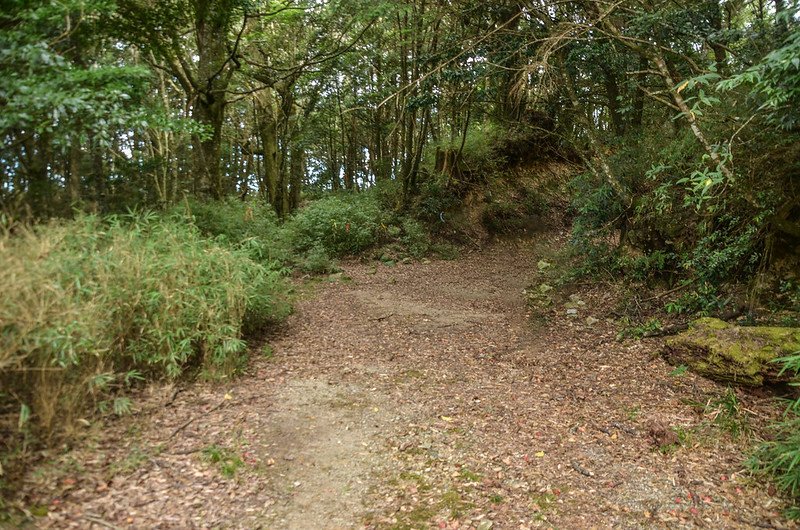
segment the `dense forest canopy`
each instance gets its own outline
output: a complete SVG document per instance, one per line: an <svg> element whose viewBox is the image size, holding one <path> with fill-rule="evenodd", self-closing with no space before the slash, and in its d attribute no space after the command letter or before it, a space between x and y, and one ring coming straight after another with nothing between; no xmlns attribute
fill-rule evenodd
<svg viewBox="0 0 800 530"><path fill-rule="evenodd" d="M786 221L798 198L787 187L795 174L800 39L793 1L744 0L585 2L360 1L140 0L72 0L64 2L4 1L1 19L2 201L5 208L30 207L36 216L65 215L75 206L110 212L133 205L167 206L190 194L212 197L257 195L283 214L297 207L305 190L358 189L386 180L398 181L408 196L430 177L434 149L463 151L464 136L490 128L537 129L578 153L626 209L636 197L650 192L655 208L684 200L723 209L730 201L742 201L796 235L797 226ZM675 148L659 153L667 142Z"/></svg>

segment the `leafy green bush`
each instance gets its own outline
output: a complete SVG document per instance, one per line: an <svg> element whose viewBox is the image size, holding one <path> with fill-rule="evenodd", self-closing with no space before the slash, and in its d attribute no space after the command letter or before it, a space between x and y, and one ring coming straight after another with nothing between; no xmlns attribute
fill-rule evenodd
<svg viewBox="0 0 800 530"><path fill-rule="evenodd" d="M461 206L463 197L458 189L448 186L446 178L441 175L434 175L424 180L420 186L419 194L414 198L412 206L412 211L421 219L435 226L441 222L442 216L448 217L449 212Z"/></svg>
<svg viewBox="0 0 800 530"><path fill-rule="evenodd" d="M269 205L263 205L254 201L244 202L233 198L223 201L190 201L183 207L178 207L177 212L188 213L195 225L204 235L216 238L218 243L245 250L253 260L278 268L291 261L291 248L286 232L279 224L277 216Z"/></svg>
<svg viewBox="0 0 800 530"><path fill-rule="evenodd" d="M188 217L202 234L213 238L216 243L245 253L253 260L286 275L294 267L313 274L323 274L337 271L334 258L357 254L388 241L396 241L411 255L418 258L429 252L431 243L426 227L414 218L394 213L392 205L396 202L395 189L386 186L363 193L331 195L313 201L282 223L278 220L271 207L232 199L224 201L190 201L174 210L173 215Z"/></svg>
<svg viewBox="0 0 800 530"><path fill-rule="evenodd" d="M255 329L287 312L282 276L251 260L246 251L221 247L202 237L197 229L181 219L144 214L103 219L84 215L71 222L46 224L14 234L0 234L0 264L6 275L6 289L0 303L0 385L5 390L2 399L20 408L20 428L32 428L47 437L72 424L77 415L104 404L140 379L178 378L188 370L200 370L212 376L225 376L239 366L245 353L242 329ZM114 411L125 412L125 401L114 401Z"/></svg>
<svg viewBox="0 0 800 530"><path fill-rule="evenodd" d="M727 304L728 300L722 297L717 287L709 282L699 282L691 289L674 300L667 302L664 307L667 313L674 314L694 314L700 316L707 316L715 313L719 313Z"/></svg>
<svg viewBox="0 0 800 530"><path fill-rule="evenodd" d="M314 274L325 274L335 272L339 269L333 260L323 246L315 246L310 249L299 257L297 264L303 271Z"/></svg>
<svg viewBox="0 0 800 530"><path fill-rule="evenodd" d="M378 244L386 231L385 215L375 195L370 193L363 193L351 195L333 195L319 200L298 211L285 225L295 251L305 253L313 250L318 253L323 250L331 257L338 257L355 254Z"/></svg>
<svg viewBox="0 0 800 530"><path fill-rule="evenodd" d="M418 221L412 218L405 217L401 219L402 232L401 241L411 255L416 258L420 258L426 255L431 249L431 240L425 227Z"/></svg>
<svg viewBox="0 0 800 530"><path fill-rule="evenodd" d="M761 444L748 461L749 467L755 474L773 479L779 490L791 496L795 502L795 506L789 510L788 515L795 519L800 519L800 469L800 398L791 402L785 413L783 420L774 425L774 438ZM776 361L784 363L783 371L793 372L795 375L800 374L800 350L793 355Z"/></svg>
<svg viewBox="0 0 800 530"><path fill-rule="evenodd" d="M612 223L622 214L622 206L610 186L602 184L598 185L591 174L586 173L577 176L570 183L573 199L571 208L576 215L573 225L571 242L573 253L585 257L579 274L588 274L599 270L616 269L616 254L610 243L611 230L615 228Z"/></svg>

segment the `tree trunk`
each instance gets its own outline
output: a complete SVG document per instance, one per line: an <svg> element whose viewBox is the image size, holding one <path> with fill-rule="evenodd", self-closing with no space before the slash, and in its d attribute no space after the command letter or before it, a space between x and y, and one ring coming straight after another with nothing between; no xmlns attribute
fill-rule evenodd
<svg viewBox="0 0 800 530"><path fill-rule="evenodd" d="M81 177L80 173L82 154L79 136L74 136L68 149L69 155L69 161L67 169L66 182L66 189L68 201L70 206L74 206L78 204L80 200Z"/></svg>
<svg viewBox="0 0 800 530"><path fill-rule="evenodd" d="M90 137L91 161L91 172L94 185L94 208L96 212L104 212L107 206L106 185L106 176L105 165L101 146L95 137Z"/></svg>
<svg viewBox="0 0 800 530"><path fill-rule="evenodd" d="M615 75L611 68L600 66L603 73L603 82L606 93L608 110L613 132L615 136L620 137L624 135L625 131L625 124L624 119L620 105L620 92L618 83Z"/></svg>
<svg viewBox="0 0 800 530"><path fill-rule="evenodd" d="M194 102L193 117L199 123L209 129L210 135L203 137L194 134L192 149L194 160L195 191L209 196L215 199L221 199L224 194L220 167L221 155L222 131L225 113L225 106L224 92L212 92L199 95Z"/></svg>
<svg viewBox="0 0 800 530"><path fill-rule="evenodd" d="M348 130L346 137L346 154L344 162L344 180L345 190L352 191L356 188L356 184L358 161L358 140L355 115L351 112L349 116Z"/></svg>
<svg viewBox="0 0 800 530"><path fill-rule="evenodd" d="M260 92L256 98L258 109L258 126L263 152L263 185L266 189L266 196L276 212L280 213L280 204L278 198L278 186L280 178L280 167L277 128L277 111L275 97L270 88Z"/></svg>
<svg viewBox="0 0 800 530"><path fill-rule="evenodd" d="M643 124L643 120L645 99L645 92L642 86L647 78L643 77L639 83L637 83L637 88L635 92L633 104L633 111L631 119L631 128L637 131L641 129ZM646 69L648 65L648 60L644 57L640 57L639 64L639 70L642 71Z"/></svg>
<svg viewBox="0 0 800 530"><path fill-rule="evenodd" d="M774 0L776 20L775 25L775 39L778 46L782 45L788 34L788 30L787 19L785 18L786 10L786 4L785 0Z"/></svg>
<svg viewBox="0 0 800 530"><path fill-rule="evenodd" d="M718 40L721 32L723 28L722 23L722 11L718 0L711 0L708 2L709 16L709 22L711 27L717 34L708 41L714 55L717 69L719 72L724 73L727 71L727 53L725 48Z"/></svg>
<svg viewBox="0 0 800 530"><path fill-rule="evenodd" d="M625 207L630 206L632 201L630 195L625 187L619 179L614 174L605 156L602 144L597 136L594 124L590 118L582 111L582 107L577 97L573 81L566 69L562 67L562 79L574 113L578 119L583 123L585 129L595 158L600 167L599 170L592 164L589 165L597 175L603 178L611 187L620 199Z"/></svg>
<svg viewBox="0 0 800 530"><path fill-rule="evenodd" d="M296 210L300 204L302 186L305 167L305 154L303 148L295 144L291 150L290 173L290 183L289 206L290 211Z"/></svg>

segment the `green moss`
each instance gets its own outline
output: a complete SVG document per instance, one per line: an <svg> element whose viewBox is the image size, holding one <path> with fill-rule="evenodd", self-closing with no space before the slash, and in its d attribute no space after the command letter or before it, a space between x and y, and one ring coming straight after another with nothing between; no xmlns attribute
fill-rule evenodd
<svg viewBox="0 0 800 530"><path fill-rule="evenodd" d="M729 324L722 320L715 318L709 317L705 317L696 320L690 325L691 329L723 330L729 328Z"/></svg>
<svg viewBox="0 0 800 530"><path fill-rule="evenodd" d="M414 530L428 527L431 520L443 511L449 512L449 516L456 518L463 516L474 505L464 501L459 493L455 490L449 489L437 500L433 499L429 505L417 506L406 512L399 512L395 514L398 518L398 522L391 526L391 530ZM421 490L430 490L429 486L422 477L414 473L405 472L400 475L401 480L415 482Z"/></svg>
<svg viewBox="0 0 800 530"><path fill-rule="evenodd" d="M409 472L402 472L400 475L400 479L406 481L415 483L419 491L427 491L431 489L430 485L422 476L415 473Z"/></svg>
<svg viewBox="0 0 800 530"><path fill-rule="evenodd" d="M557 498L554 494L549 492L537 494L532 495L532 500L538 511L542 513L546 512L553 507L553 505L557 502Z"/></svg>
<svg viewBox="0 0 800 530"><path fill-rule="evenodd" d="M432 507L416 507L410 511L402 514L402 519L395 524L391 526L391 530L414 530L424 528L428 526L428 522L437 514L436 509Z"/></svg>
<svg viewBox="0 0 800 530"><path fill-rule="evenodd" d="M665 342L667 356L673 364L686 364L694 371L709 378L721 381L754 386L760 386L767 382L787 381L786 376L779 376L780 367L773 362L777 358L788 355L800 348L800 328L764 327L743 327L730 325L718 319L703 318L693 322L687 331Z"/></svg>
<svg viewBox="0 0 800 530"><path fill-rule="evenodd" d="M460 474L463 479L470 482L478 482L482 479L481 475L473 472L466 468L462 468Z"/></svg>
<svg viewBox="0 0 800 530"><path fill-rule="evenodd" d="M451 517L456 518L460 517L466 513L473 506L470 502L465 502L457 491L450 489L441 496L440 508L443 509L449 510Z"/></svg>

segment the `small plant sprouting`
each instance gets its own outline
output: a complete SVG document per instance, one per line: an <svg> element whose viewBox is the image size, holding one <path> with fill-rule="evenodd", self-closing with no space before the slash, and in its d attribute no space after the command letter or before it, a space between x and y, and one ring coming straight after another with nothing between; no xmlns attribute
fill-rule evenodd
<svg viewBox="0 0 800 530"><path fill-rule="evenodd" d="M781 421L772 426L773 432L772 439L761 444L753 453L747 463L749 469L756 475L771 478L779 490L793 498L794 505L787 510L785 514L790 519L800 519L800 475L800 399L795 399L790 402ZM782 372L790 372L795 375L800 374L800 351L796 351L792 355L776 360L784 365Z"/></svg>
<svg viewBox="0 0 800 530"><path fill-rule="evenodd" d="M694 437L695 433L693 429L678 425L673 427L672 430L675 434L676 440L672 443L666 443L659 446L658 450L660 453L665 455L675 453L678 449L691 446L694 442Z"/></svg>
<svg viewBox="0 0 800 530"><path fill-rule="evenodd" d="M212 464L216 464L224 477L230 479L235 476L239 468L244 465L242 458L232 450L214 444L202 450L204 460Z"/></svg>
<svg viewBox="0 0 800 530"><path fill-rule="evenodd" d="M481 482L482 476L466 468L462 468L460 474L463 479L469 482Z"/></svg>
<svg viewBox="0 0 800 530"><path fill-rule="evenodd" d="M704 415L716 426L732 435L735 438L749 435L751 430L749 424L746 412L742 410L741 404L734 390L728 387L724 394L714 399L710 399L706 404L704 408Z"/></svg>
<svg viewBox="0 0 800 530"><path fill-rule="evenodd" d="M636 406L630 407L626 409L626 415L629 421L636 421L641 414L641 406L637 405Z"/></svg>
<svg viewBox="0 0 800 530"><path fill-rule="evenodd" d="M677 367L671 371L669 375L673 377L680 377L684 375L688 372L689 367L686 365L681 364Z"/></svg>
<svg viewBox="0 0 800 530"><path fill-rule="evenodd" d="M637 325L632 324L629 319L622 320L623 328L617 335L618 340L621 340L625 338L635 338L640 339L651 333L660 331L662 329L663 325L659 319L651 318L645 323Z"/></svg>

